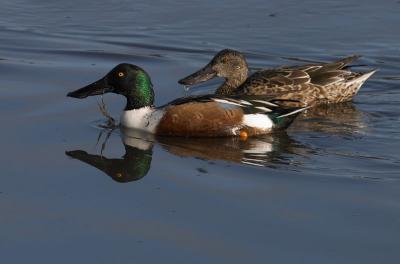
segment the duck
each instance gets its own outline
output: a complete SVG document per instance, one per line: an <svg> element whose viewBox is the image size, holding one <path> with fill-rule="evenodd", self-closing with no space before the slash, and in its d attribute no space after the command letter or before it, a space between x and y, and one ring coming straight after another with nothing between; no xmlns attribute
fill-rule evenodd
<svg viewBox="0 0 400 264"><path fill-rule="evenodd" d="M107 93L114 93L126 97L126 105L121 115L120 126L135 129L156 135L167 136L198 137L210 137L239 136L244 138L251 136L271 133L276 129L285 129L294 121L295 117L308 107L289 107L280 105L283 100L265 100L263 96L230 96L210 95L192 96L179 98L159 107L154 106L155 95L149 74L143 69L138 66L127 63L121 63L116 66L102 78L88 85L67 94L68 97L81 99L91 96L101 95Z"/></svg>
<svg viewBox="0 0 400 264"><path fill-rule="evenodd" d="M333 62L325 63L318 63L303 65L265 69L255 72L248 77L249 68L245 57L241 52L230 49L224 49L216 54L212 60L205 66L199 70L178 81L181 85L190 86L204 82L216 77L220 77L224 78L224 82L216 89L215 94L220 95L267 95L273 98L299 100L305 105L311 106L319 104L324 104L337 103L349 101L357 94L363 83L377 71L376 69L365 72L354 72L349 69L349 64L361 57L357 55L350 56Z"/></svg>

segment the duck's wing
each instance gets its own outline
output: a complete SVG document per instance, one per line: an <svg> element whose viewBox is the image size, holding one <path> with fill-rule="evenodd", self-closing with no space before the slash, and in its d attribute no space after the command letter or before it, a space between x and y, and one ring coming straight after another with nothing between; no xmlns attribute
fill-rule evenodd
<svg viewBox="0 0 400 264"><path fill-rule="evenodd" d="M346 69L350 63L360 56L351 56L331 63L317 64L312 64L290 67L284 67L273 69L267 69L253 73L237 90L237 94L261 95L267 93L278 98L280 93L296 92L294 93L302 92L315 86L323 86L344 80L353 73Z"/></svg>
<svg viewBox="0 0 400 264"><path fill-rule="evenodd" d="M275 111L278 112L282 110L287 108L299 107L303 106L299 100L291 99L286 99L276 98L270 95L239 95L225 96L219 95L210 94L204 95L190 96L176 99L172 101L167 104L158 108L165 108L170 106L174 106L193 103L206 103L213 102L239 107L243 109L244 113L256 113L271 112ZM289 107L288 104L293 104Z"/></svg>
<svg viewBox="0 0 400 264"><path fill-rule="evenodd" d="M292 68L278 68L276 69L268 69L261 71L256 72L249 76L245 82L240 86L238 88L236 92L238 94L259 95L263 95L268 94L273 96L282 92L287 92L293 90L306 89L311 80L310 75L306 71L302 69Z"/></svg>
<svg viewBox="0 0 400 264"><path fill-rule="evenodd" d="M353 55L334 62L317 65L307 65L299 67L299 69L307 73L310 77L310 83L317 85L324 86L344 81L357 73L351 72L348 68L350 63L359 58L359 55Z"/></svg>
<svg viewBox="0 0 400 264"><path fill-rule="evenodd" d="M178 98L166 104L159 107L160 108L164 108L171 105L179 105L192 102L210 102L212 98L220 97L217 95L205 94L207 95L195 95Z"/></svg>
<svg viewBox="0 0 400 264"><path fill-rule="evenodd" d="M304 106L315 100L317 96L317 91L315 91L314 86L311 82L311 76L303 69L281 68L279 69L273 69L257 72L252 75L240 86L238 88L235 93L239 95L244 94L254 96L263 96L267 95L271 98L288 99L294 99L303 103L302 104L289 102L281 102L287 106Z"/></svg>

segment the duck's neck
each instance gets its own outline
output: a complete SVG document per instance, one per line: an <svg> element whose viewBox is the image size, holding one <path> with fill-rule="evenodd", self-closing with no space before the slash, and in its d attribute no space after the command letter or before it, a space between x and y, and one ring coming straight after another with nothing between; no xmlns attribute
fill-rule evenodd
<svg viewBox="0 0 400 264"><path fill-rule="evenodd" d="M229 95L234 94L239 86L244 83L248 76L248 69L246 68L234 75L233 76L225 77L225 82L217 89L215 93L219 95Z"/></svg>
<svg viewBox="0 0 400 264"><path fill-rule="evenodd" d="M127 105L126 103L125 111L144 108L144 107L148 107L153 106L154 100L154 92L152 86L151 80L147 73L142 71L137 73L134 85L134 89L130 89L126 94L124 94L127 100Z"/></svg>
<svg viewBox="0 0 400 264"><path fill-rule="evenodd" d="M154 97L153 95L149 97L141 97L127 96L126 99L127 101L126 106L124 110L126 111L144 108L147 107L152 107L153 105Z"/></svg>

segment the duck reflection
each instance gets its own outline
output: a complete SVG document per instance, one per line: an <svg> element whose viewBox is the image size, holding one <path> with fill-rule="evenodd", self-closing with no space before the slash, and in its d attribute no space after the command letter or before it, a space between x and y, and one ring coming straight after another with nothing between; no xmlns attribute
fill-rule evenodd
<svg viewBox="0 0 400 264"><path fill-rule="evenodd" d="M290 165L295 167L302 164L302 158L316 153L311 147L300 143L289 136L285 132L251 138L244 140L236 137L220 138L191 138L169 137L157 137L134 130L124 128L120 128L122 142L126 153L120 158L108 158L100 154L90 154L83 150L67 151L66 155L90 165L102 171L118 182L129 182L139 180L147 174L151 166L153 150L153 145L158 145L171 154L181 157L192 157L210 161L218 160L255 166L262 166L275 168L281 165ZM350 102L341 104L321 105L310 109L300 117L298 121L293 125L291 130L297 133L317 132L327 134L354 136L365 131L367 127L364 121L366 115Z"/></svg>
<svg viewBox="0 0 400 264"><path fill-rule="evenodd" d="M120 158L108 158L102 155L90 154L82 150L66 151L66 155L86 163L102 171L108 175L114 180L121 183L139 180L147 174L150 168L152 159L152 144L144 140L137 139L133 139L130 141L136 141L137 144L129 145L124 144L125 154Z"/></svg>
<svg viewBox="0 0 400 264"><path fill-rule="evenodd" d="M367 116L364 112L360 111L352 102L346 102L344 103L325 105L321 105L308 109L305 113L301 114L293 125L291 129L296 132L303 131L307 131L318 132L328 134L342 135L349 136L349 135L356 136L363 133L367 130L367 126L365 120Z"/></svg>
<svg viewBox="0 0 400 264"><path fill-rule="evenodd" d="M66 151L66 155L90 165L102 171L116 181L121 183L139 180L147 174L151 166L153 150L153 146L157 144L171 154L181 157L193 157L211 161L219 160L229 162L246 164L256 166L262 166L275 167L279 165L290 164L293 159L290 154L302 155L307 153L307 148L291 138L285 133L281 133L267 136L251 138L244 140L235 137L223 138L190 138L168 137L156 137L133 130L121 128L121 137L125 150L125 154L120 158L108 158L100 154L90 154L83 150Z"/></svg>
<svg viewBox="0 0 400 264"><path fill-rule="evenodd" d="M218 160L257 166L267 166L272 167L279 164L283 164L287 163L287 154L300 154L305 147L296 141L289 137L285 132L259 137L250 138L243 140L237 137L217 138L198 138L194 139L172 138L157 138L158 143L168 152L181 157L194 157L206 160Z"/></svg>

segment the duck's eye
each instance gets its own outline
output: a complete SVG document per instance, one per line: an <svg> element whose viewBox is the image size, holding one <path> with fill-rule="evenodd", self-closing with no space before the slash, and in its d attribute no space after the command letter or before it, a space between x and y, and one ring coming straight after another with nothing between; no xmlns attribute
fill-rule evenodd
<svg viewBox="0 0 400 264"><path fill-rule="evenodd" d="M122 72L118 72L118 76L120 77L124 77L125 74Z"/></svg>

